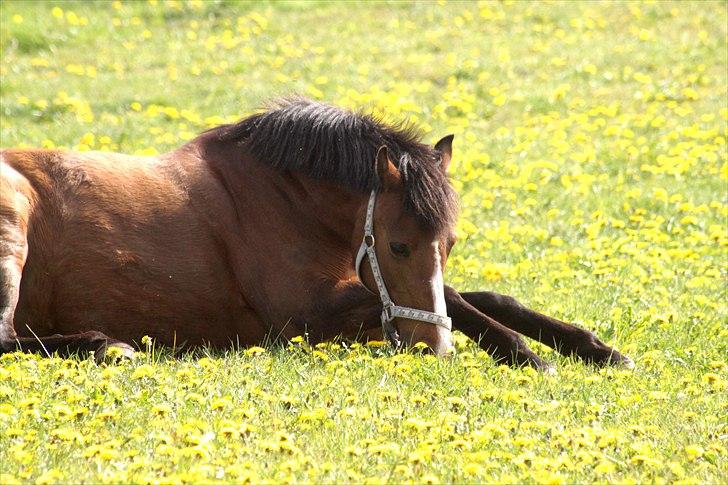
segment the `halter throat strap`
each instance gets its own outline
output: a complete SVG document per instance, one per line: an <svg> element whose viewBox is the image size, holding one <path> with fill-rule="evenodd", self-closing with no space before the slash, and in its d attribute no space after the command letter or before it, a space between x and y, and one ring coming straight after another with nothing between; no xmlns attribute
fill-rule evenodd
<svg viewBox="0 0 728 485"><path fill-rule="evenodd" d="M372 190L369 198L364 228L364 236L356 257L355 269L358 277L363 282L360 270L364 256L368 257L370 265L383 308L381 318L383 333L395 346L399 346L400 342L399 336L392 322L395 318L403 318L420 321L445 328L451 331L451 319L446 316L431 312L397 305L393 302L386 288L375 251L375 239L373 229L374 211L377 194L376 190Z"/></svg>

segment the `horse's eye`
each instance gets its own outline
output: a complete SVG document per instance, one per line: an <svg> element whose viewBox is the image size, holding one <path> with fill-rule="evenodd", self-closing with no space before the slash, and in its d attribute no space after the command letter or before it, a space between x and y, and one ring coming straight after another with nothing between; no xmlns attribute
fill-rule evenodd
<svg viewBox="0 0 728 485"><path fill-rule="evenodd" d="M391 242L389 245L391 251L394 256L401 257L408 257L410 254L410 248L406 244L397 242Z"/></svg>

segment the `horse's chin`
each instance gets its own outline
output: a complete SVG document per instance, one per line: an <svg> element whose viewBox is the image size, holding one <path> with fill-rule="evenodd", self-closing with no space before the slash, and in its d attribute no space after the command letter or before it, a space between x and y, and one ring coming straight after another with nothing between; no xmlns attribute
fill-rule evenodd
<svg viewBox="0 0 728 485"><path fill-rule="evenodd" d="M455 349L451 333L449 330L438 326L426 324L416 321L408 321L399 325L402 330L399 335L405 334L410 336L403 338L409 347L416 347L421 343L427 345L427 351L439 357L449 357L454 353ZM414 330L410 333L403 329L410 325Z"/></svg>
<svg viewBox="0 0 728 485"><path fill-rule="evenodd" d="M453 344L450 338L449 341L440 343L434 347L436 348L430 347L435 355L439 357L446 358L451 358L455 352L455 348Z"/></svg>

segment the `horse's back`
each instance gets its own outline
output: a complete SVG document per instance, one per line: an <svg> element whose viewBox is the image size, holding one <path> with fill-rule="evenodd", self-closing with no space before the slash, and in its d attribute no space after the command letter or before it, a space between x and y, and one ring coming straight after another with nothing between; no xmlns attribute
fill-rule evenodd
<svg viewBox="0 0 728 485"><path fill-rule="evenodd" d="M169 343L175 338L179 341L211 340L205 325L227 325L241 305L230 296L233 290L223 255L205 220L195 211L174 163L168 159L93 152L80 153L36 150L4 152L5 163L26 180L32 201L28 225L28 257L24 268L19 301L15 315L18 333L22 334L25 322L38 334L99 330L115 338L131 341L146 333Z"/></svg>

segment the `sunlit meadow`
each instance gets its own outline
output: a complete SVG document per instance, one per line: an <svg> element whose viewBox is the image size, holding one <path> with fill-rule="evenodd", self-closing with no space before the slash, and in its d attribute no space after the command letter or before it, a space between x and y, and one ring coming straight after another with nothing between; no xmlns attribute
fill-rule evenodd
<svg viewBox="0 0 728 485"><path fill-rule="evenodd" d="M109 364L12 354L0 357L0 482L366 482L658 482L719 483L728 475L728 336L726 294L728 187L725 2L596 3L456 2L374 3L97 2L59 3L2 1L0 5L0 145L50 147L155 154L180 145L204 129L248 114L272 97L295 93L419 124L427 141L456 133L452 178L461 196L460 240L449 262L447 280L460 289L490 289L514 295L531 307L589 328L636 360L634 371L595 368L558 355L533 342L538 352L559 367L557 377L500 366L460 335L457 356L449 361L411 354L395 354L381 346L329 345L312 349L299 340L283 347L173 358L152 344L133 361Z"/></svg>

